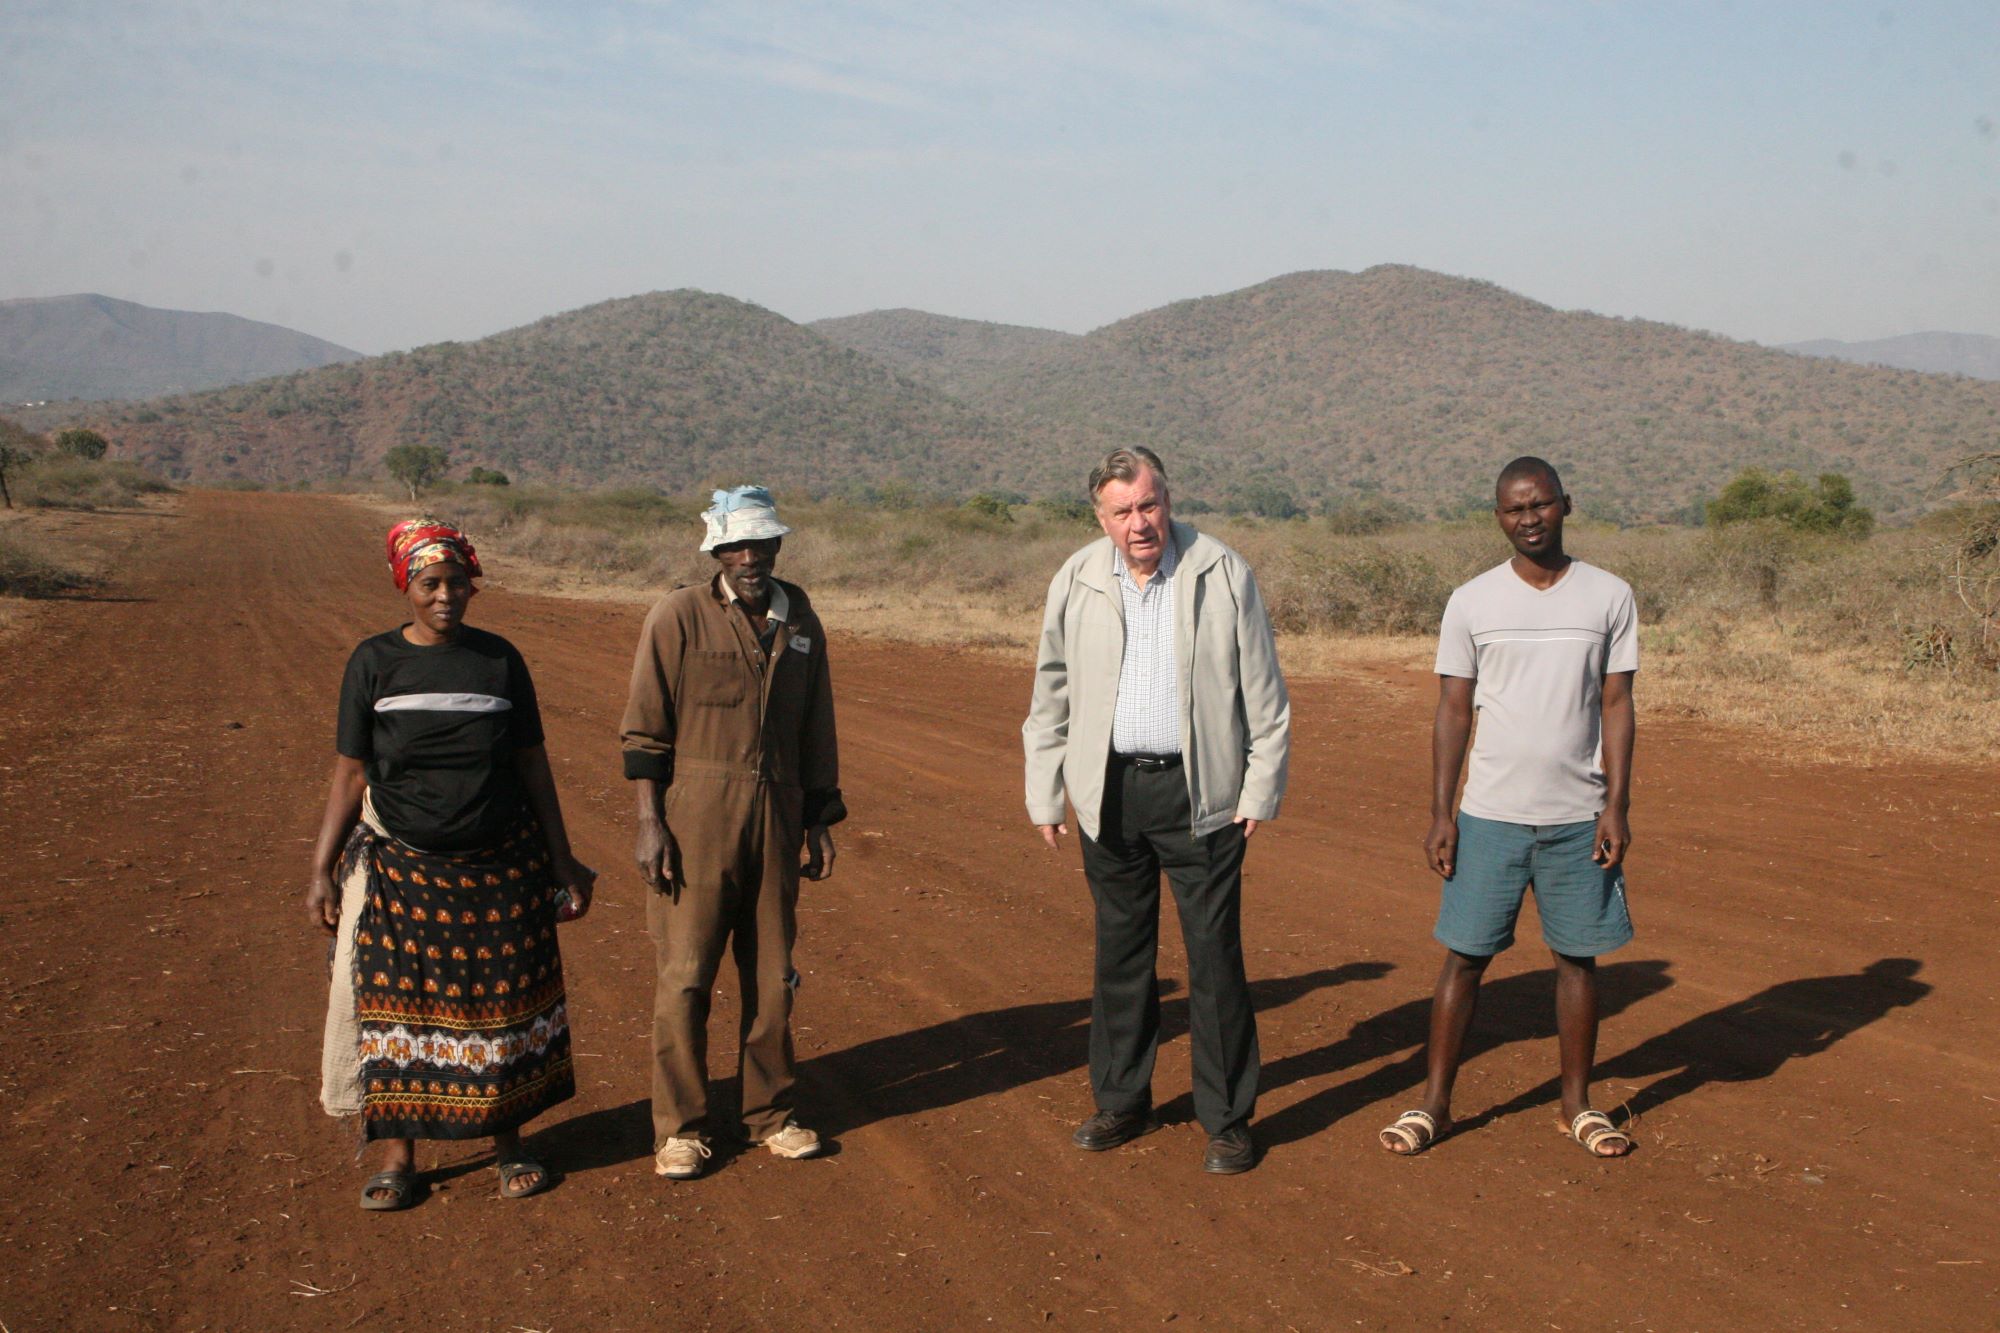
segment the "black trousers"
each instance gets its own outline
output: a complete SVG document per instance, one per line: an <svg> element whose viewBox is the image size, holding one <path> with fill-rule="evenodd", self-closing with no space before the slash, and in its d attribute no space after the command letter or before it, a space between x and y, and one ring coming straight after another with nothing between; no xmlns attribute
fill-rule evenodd
<svg viewBox="0 0 2000 1333"><path fill-rule="evenodd" d="M1163 870L1176 897L1189 964L1189 1013L1195 1115L1210 1134L1248 1121L1254 1109L1259 1069L1259 1051L1240 935L1241 870L1246 844L1241 826L1230 825L1204 838L1193 837L1185 772L1179 767L1146 770L1114 756L1107 773L1097 839L1082 837L1084 866L1096 906L1096 959L1089 1047L1090 1073L1097 1107L1129 1113L1149 1109L1159 1030L1159 994L1155 967L1159 924L1159 879Z"/></svg>

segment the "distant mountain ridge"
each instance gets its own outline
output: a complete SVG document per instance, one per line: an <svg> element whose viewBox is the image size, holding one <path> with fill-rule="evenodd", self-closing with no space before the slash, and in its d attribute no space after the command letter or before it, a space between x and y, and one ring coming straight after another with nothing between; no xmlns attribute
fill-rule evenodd
<svg viewBox="0 0 2000 1333"><path fill-rule="evenodd" d="M1176 479L1211 500L1252 487L1277 487L1306 507L1382 496L1443 512L1485 502L1492 472L1509 456L1535 452L1560 463L1587 511L1628 520L1684 513L1745 465L1848 472L1887 516L1916 504L1965 439L1993 439L2000 422L2000 386L1806 358L1664 324L1558 310L1488 283L1390 264L1356 273L1308 270L1221 295L1173 303L997 365L962 390L964 400L1033 439L1071 475L1108 446L1146 441L1181 462Z"/></svg>
<svg viewBox="0 0 2000 1333"><path fill-rule="evenodd" d="M94 294L0 300L0 402L70 399L135 399L242 383L278 374L362 359L361 353L297 331L228 314L164 310Z"/></svg>
<svg viewBox="0 0 2000 1333"><path fill-rule="evenodd" d="M852 491L895 481L949 496L989 489L1074 498L1090 465L1113 445L1147 443L1166 455L1178 497L1240 507L1254 494L1308 509L1392 500L1418 513L1455 513L1490 502L1491 475L1508 457L1533 452L1557 462L1585 514L1631 521L1689 516L1743 466L1846 472L1886 520L1917 512L1942 467L1976 448L2000 446L2000 384L1807 357L1653 322L1562 311L1479 281L1391 264L1359 272L1309 271L1144 312L1081 336L888 310L807 327L729 297L683 290L610 301L467 344L444 344L202 394L20 415L29 426L98 425L118 450L188 481L376 476L386 448L405 441L446 445L458 470L484 463L525 479L650 485L681 492L710 481L760 479L783 490Z"/></svg>
<svg viewBox="0 0 2000 1333"><path fill-rule="evenodd" d="M2000 380L2000 337L1976 334L1941 332L1920 332L1883 339L1862 341L1814 340L1781 345L1784 350L1804 355L1836 358L1854 363L1887 366L1929 373L1955 374L1987 380Z"/></svg>
<svg viewBox="0 0 2000 1333"><path fill-rule="evenodd" d="M377 474L383 453L400 443L444 446L459 467L480 463L523 477L577 484L640 483L677 491L718 479L793 477L818 489L861 478L919 481L955 474L974 488L994 480L996 463L957 465L957 459L996 459L1004 453L991 424L970 408L760 307L719 295L685 289L604 302L469 343L444 343L236 387L124 406L102 405L88 417L110 431L120 450L180 480L247 478L267 482ZM46 409L20 414L25 423L54 423L64 414Z"/></svg>
<svg viewBox="0 0 2000 1333"><path fill-rule="evenodd" d="M894 366L949 393L960 393L992 370L1041 349L1075 340L1076 335L1054 330L957 318L904 308L818 320L807 326L827 338Z"/></svg>

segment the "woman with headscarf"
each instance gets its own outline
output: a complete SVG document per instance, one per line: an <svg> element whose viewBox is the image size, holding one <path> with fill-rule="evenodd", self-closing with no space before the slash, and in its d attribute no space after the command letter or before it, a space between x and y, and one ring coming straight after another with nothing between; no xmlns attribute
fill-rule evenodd
<svg viewBox="0 0 2000 1333"><path fill-rule="evenodd" d="M548 761L534 685L522 656L506 640L463 623L481 568L471 541L453 527L428 517L399 522L387 535L388 564L413 616L409 623L363 641L350 656L341 690L336 757L305 903L312 922L335 936L333 983L325 1037L323 1105L333 1115L360 1113L364 1139L385 1141L383 1168L362 1187L361 1207L379 1212L407 1208L418 1200L413 1140L493 1137L502 1197L525 1198L550 1186L549 1169L524 1154L518 1128L574 1092L557 924L587 910L594 874L572 856Z"/></svg>

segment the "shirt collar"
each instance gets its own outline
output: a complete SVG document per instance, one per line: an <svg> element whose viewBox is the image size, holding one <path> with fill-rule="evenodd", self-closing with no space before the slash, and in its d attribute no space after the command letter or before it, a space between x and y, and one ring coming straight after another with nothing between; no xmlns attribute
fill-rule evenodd
<svg viewBox="0 0 2000 1333"><path fill-rule="evenodd" d="M1153 578L1148 580L1146 587L1150 588L1156 581L1171 579L1179 560L1178 543L1170 526L1162 554ZM1138 588L1137 580L1132 574L1122 552L1113 545L1114 566L1117 578Z"/></svg>
<svg viewBox="0 0 2000 1333"><path fill-rule="evenodd" d="M789 623L789 599L782 584L773 577L771 581L771 590L766 609L767 621L774 623ZM719 572L716 576L716 585L721 591L725 604L734 604L741 601L727 580Z"/></svg>

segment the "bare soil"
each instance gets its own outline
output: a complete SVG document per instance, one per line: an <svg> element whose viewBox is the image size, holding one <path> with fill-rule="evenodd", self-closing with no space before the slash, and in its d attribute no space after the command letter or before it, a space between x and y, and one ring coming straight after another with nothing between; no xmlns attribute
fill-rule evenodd
<svg viewBox="0 0 2000 1333"><path fill-rule="evenodd" d="M1638 1112L1634 1156L1598 1162L1555 1132L1551 973L1531 920L1490 979L1452 1137L1414 1161L1379 1151L1374 1132L1415 1097L1437 888L1422 867L1430 679L1395 665L1368 665L1296 684L1293 783L1283 817L1257 836L1246 876L1246 932L1265 1053L1258 1171L1207 1178L1189 1105L1181 951L1163 949L1168 1032L1156 1086L1169 1128L1103 1156L1071 1148L1069 1129L1090 1110L1085 1065L1091 914L1075 848L1040 849L1020 808L1017 728L1030 690L1028 662L835 636L849 820L835 877L803 898L799 1024L804 1118L838 1141L823 1161L728 1153L705 1181L671 1185L652 1175L645 1096L651 969L615 740L637 610L487 590L472 618L518 643L537 673L565 806L582 857L607 872L594 913L564 930L581 1088L528 1138L564 1178L547 1196L503 1202L482 1144L425 1144L430 1197L406 1214L361 1213L352 1131L315 1102L327 950L298 905L329 764L338 673L354 642L399 620L372 514L323 497L191 492L176 513L100 517L112 582L93 598L29 606L0 641L0 1314L6 1329L524 1329L926 1327L1992 1328L2000 1302L1995 938L2000 938L2000 794L1994 765L1807 766L1752 738L1681 722L1641 730L1631 882L1639 940L1607 961L1600 1104ZM734 982L715 1014L718 1076L733 1072Z"/></svg>

